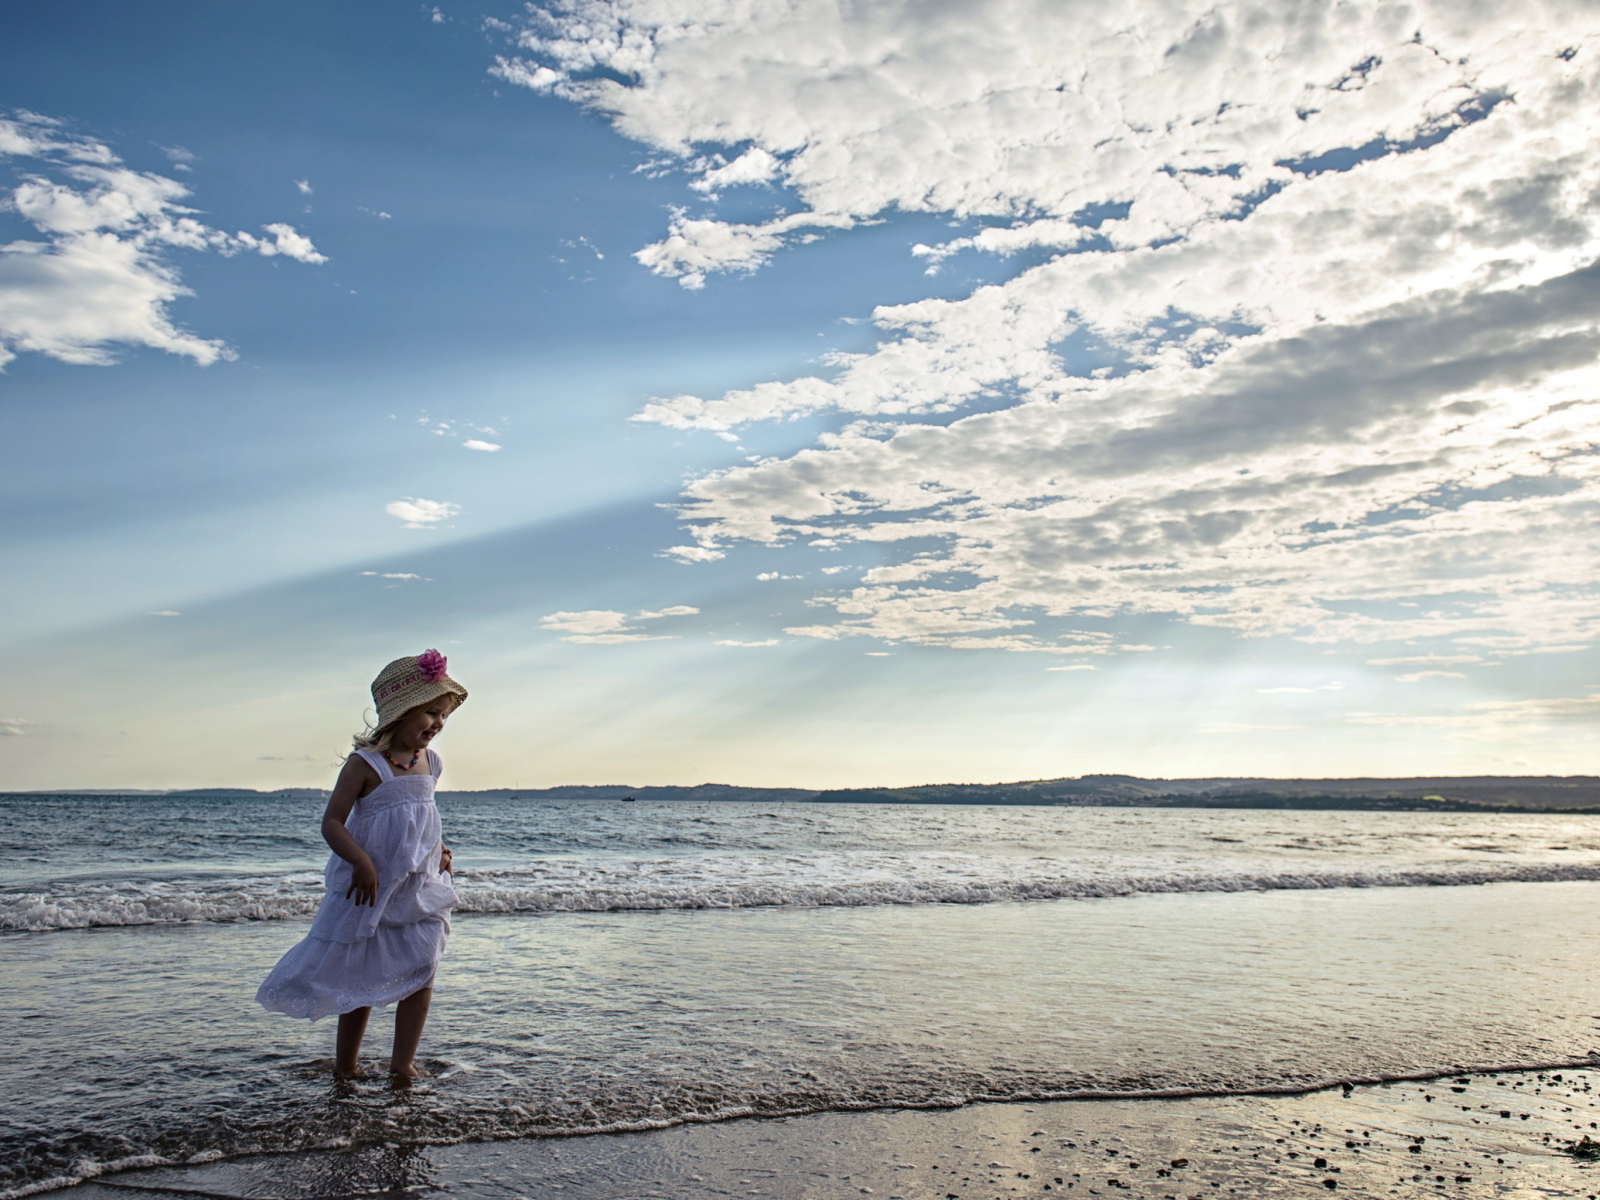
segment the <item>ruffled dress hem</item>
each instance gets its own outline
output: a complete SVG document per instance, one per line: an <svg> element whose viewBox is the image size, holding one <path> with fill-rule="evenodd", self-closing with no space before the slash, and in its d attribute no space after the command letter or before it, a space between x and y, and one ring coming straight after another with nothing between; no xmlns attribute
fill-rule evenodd
<svg viewBox="0 0 1600 1200"><path fill-rule="evenodd" d="M325 894L308 934L281 958L257 991L256 999L266 1010L311 1020L364 1007L384 1007L432 984L450 929L448 911L459 902L448 876L437 871L441 826L433 796L441 765L437 755L429 749L430 775L394 775L384 757L368 750L359 752L379 774L380 785L356 803L345 825L372 860L380 882L375 904L357 906L347 896L354 868L337 855L331 856L324 874Z"/></svg>
<svg viewBox="0 0 1600 1200"><path fill-rule="evenodd" d="M434 917L406 925L381 925L373 936L352 942L335 942L309 935L287 952L257 992L256 1000L267 1010L313 1021L365 1007L386 1007L432 985L450 931L445 917Z"/></svg>

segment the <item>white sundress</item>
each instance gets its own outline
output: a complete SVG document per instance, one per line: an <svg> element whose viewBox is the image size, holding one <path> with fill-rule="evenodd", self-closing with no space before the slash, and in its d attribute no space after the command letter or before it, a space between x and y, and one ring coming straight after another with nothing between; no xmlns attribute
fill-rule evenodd
<svg viewBox="0 0 1600 1200"><path fill-rule="evenodd" d="M459 902L447 875L438 872L442 830L433 792L443 764L430 748L430 775L395 775L380 752L357 751L379 773L380 785L356 802L345 827L371 858L380 880L375 904L358 906L345 895L353 880L353 867L335 853L325 868L325 894L308 934L281 958L257 991L257 1001L267 1010L313 1020L363 1007L388 1005L431 985L449 934L449 910Z"/></svg>

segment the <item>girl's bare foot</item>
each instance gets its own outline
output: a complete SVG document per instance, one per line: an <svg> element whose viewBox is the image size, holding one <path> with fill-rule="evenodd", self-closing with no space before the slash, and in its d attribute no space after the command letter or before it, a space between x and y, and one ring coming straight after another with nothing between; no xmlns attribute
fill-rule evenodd
<svg viewBox="0 0 1600 1200"><path fill-rule="evenodd" d="M428 1077L428 1073L415 1065L415 1063L393 1064L390 1069L390 1075L409 1079L424 1078Z"/></svg>
<svg viewBox="0 0 1600 1200"><path fill-rule="evenodd" d="M366 1071L358 1063L348 1066L336 1064L333 1073L336 1079L363 1079L367 1077Z"/></svg>

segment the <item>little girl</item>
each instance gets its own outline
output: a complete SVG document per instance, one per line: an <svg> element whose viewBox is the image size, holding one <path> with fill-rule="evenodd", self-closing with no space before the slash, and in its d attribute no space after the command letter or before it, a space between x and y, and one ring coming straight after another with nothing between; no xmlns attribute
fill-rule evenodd
<svg viewBox="0 0 1600 1200"><path fill-rule="evenodd" d="M315 1020L335 1012L339 1015L335 1072L344 1076L360 1076L359 1052L372 1007L398 1002L390 1071L397 1076L418 1077L414 1059L430 1005L433 979L449 933L448 910L459 902L448 878L452 852L443 846L434 793L442 762L429 745L453 710L465 701L468 692L446 674L447 659L431 648L419 656L397 659L386 666L371 686L377 713L375 727L357 739L332 791L322 822L322 835L333 851L325 871L326 893L307 936L284 955L259 988L256 999L266 1009Z"/></svg>

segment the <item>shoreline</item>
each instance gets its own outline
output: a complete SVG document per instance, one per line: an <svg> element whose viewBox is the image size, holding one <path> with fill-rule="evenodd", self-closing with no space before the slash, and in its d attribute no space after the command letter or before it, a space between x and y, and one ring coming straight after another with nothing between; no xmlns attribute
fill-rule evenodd
<svg viewBox="0 0 1600 1200"><path fill-rule="evenodd" d="M1434 776L1319 778L1240 776L1165 779L1116 774L989 783L934 783L841 787L748 786L711 783L692 785L555 785L547 787L498 787L439 791L440 800L587 801L600 802L793 804L956 807L1133 808L1282 811L1332 811L1578 815L1600 815L1600 776ZM0 791L0 799L59 799L324 800L330 793L324 788L292 785L265 789L226 786L161 789L57 788L27 791Z"/></svg>
<svg viewBox="0 0 1600 1200"><path fill-rule="evenodd" d="M255 1155L184 1165L129 1164L83 1182L43 1181L5 1196L48 1195L67 1200L148 1200L173 1194L318 1200L396 1190L484 1200L542 1196L557 1190L578 1200L650 1197L690 1200L737 1194L805 1198L875 1195L897 1200L994 1200L1063 1194L1185 1198L1202 1195L1305 1195L1307 1186L1354 1195L1506 1196L1507 1186L1555 1188L1559 1194L1600 1196L1600 1164L1575 1158L1565 1149L1585 1136L1600 1138L1600 1054L1581 1059L1505 1070L1461 1069L1377 1081L1345 1080L1224 1092L1169 1089L1144 1093L1077 1093L1067 1098L975 1099L955 1106L877 1107L786 1115L734 1115L639 1128L561 1132L531 1137L413 1146L383 1145Z"/></svg>

